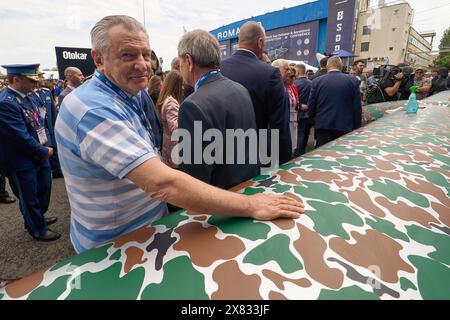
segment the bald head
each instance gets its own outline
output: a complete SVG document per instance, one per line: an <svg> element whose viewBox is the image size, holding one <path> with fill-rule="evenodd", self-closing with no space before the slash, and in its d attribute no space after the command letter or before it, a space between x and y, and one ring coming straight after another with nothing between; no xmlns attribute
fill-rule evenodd
<svg viewBox="0 0 450 320"><path fill-rule="evenodd" d="M75 67L69 67L65 69L64 74L65 78L67 81L68 85L73 87L76 88L81 85L84 79L83 72L82 74L81 70Z"/></svg>
<svg viewBox="0 0 450 320"><path fill-rule="evenodd" d="M264 51L265 39L265 32L263 28L260 23L252 21L248 21L240 28L238 44L239 48L245 49L249 50L253 52L260 58L261 58Z"/></svg>
<svg viewBox="0 0 450 320"><path fill-rule="evenodd" d="M343 67L343 64L341 58L337 56L333 56L329 58L327 62L327 70L336 70L336 69L341 71Z"/></svg>

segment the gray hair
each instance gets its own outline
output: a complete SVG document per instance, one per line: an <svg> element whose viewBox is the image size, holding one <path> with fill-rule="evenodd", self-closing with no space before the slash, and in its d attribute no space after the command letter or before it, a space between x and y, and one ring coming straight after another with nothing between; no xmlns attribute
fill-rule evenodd
<svg viewBox="0 0 450 320"><path fill-rule="evenodd" d="M66 79L69 75L70 76L74 73L80 69L73 67L67 67L64 71L64 76Z"/></svg>
<svg viewBox="0 0 450 320"><path fill-rule="evenodd" d="M342 70L343 66L343 63L340 57L338 56L333 56L329 58L327 62L327 67L330 68L335 68L341 70Z"/></svg>
<svg viewBox="0 0 450 320"><path fill-rule="evenodd" d="M107 16L102 19L95 24L91 31L91 37L92 49L98 50L101 54L106 54L111 44L110 40L108 36L108 31L113 27L117 25L122 25L129 31L136 31L134 30L142 31L148 39L148 34L146 30L142 24L138 21L130 16L122 15L113 15L111 16Z"/></svg>
<svg viewBox="0 0 450 320"><path fill-rule="evenodd" d="M282 59L278 59L272 62L272 66L275 67L279 68L283 66L289 66L289 64L288 60Z"/></svg>
<svg viewBox="0 0 450 320"><path fill-rule="evenodd" d="M261 37L265 38L265 33L264 29L260 23L253 21L248 21L240 28L239 39L239 43L254 43L259 39L257 38Z"/></svg>
<svg viewBox="0 0 450 320"><path fill-rule="evenodd" d="M208 68L215 69L220 67L220 49L218 41L208 32L203 30L197 29L184 34L180 41L178 45L178 56L183 57L188 54L192 57L193 61L201 68Z"/></svg>

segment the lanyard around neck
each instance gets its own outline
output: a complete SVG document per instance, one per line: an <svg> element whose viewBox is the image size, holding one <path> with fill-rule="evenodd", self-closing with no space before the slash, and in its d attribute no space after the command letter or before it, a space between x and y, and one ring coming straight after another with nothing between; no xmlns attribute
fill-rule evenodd
<svg viewBox="0 0 450 320"><path fill-rule="evenodd" d="M201 85L203 85L206 80L217 74L218 74L219 70L211 70L205 74L199 79L195 85L195 91L197 91Z"/></svg>
<svg viewBox="0 0 450 320"><path fill-rule="evenodd" d="M100 81L117 94L126 102L127 106L129 106L140 119L142 123L148 132L150 136L152 143L155 144L155 139L153 131L138 101L125 92L116 85L109 80L104 74L97 70L96 69L95 74L99 81Z"/></svg>

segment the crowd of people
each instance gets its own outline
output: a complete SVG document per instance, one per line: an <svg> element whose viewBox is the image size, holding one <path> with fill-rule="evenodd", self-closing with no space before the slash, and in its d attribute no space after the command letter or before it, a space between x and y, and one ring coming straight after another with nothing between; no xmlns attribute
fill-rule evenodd
<svg viewBox="0 0 450 320"><path fill-rule="evenodd" d="M162 72L157 56L150 46L147 31L139 22L129 16L108 16L97 22L91 32L92 56L96 66L96 72L86 79L79 69L72 67L65 69L65 82L45 83L37 65L6 65L8 85L0 93L0 147L0 167L8 179L14 194L19 200L26 228L35 240L55 241L61 236L47 227L57 219L45 216L51 192L51 177L64 176L71 208L71 240L77 252L82 252L132 231L180 208L206 213L270 220L282 217L297 218L304 210L303 204L287 196L237 194L226 190L259 174L263 166L277 166L305 153L311 129L315 128L316 148L362 126L362 105L373 99L372 86L379 85L385 102L401 97L408 68L404 66L385 71L390 74L379 79L367 69L363 60L355 61L349 75L343 72L343 63L337 55L320 60L320 69L313 75L303 64L291 65L285 60L270 61L265 51L265 31L258 22L247 22L240 29L237 51L228 59L221 61L219 43L210 33L199 29L185 33L178 44L178 56L173 59L170 72ZM423 70L417 69L410 79L422 95L439 90L444 71L430 83L425 80ZM247 137L234 145L235 136L227 136L230 131L255 132L258 143L256 161L252 161L254 147ZM177 136L181 131L197 139L180 150L180 142L185 142L186 135ZM7 203L15 200L4 192L4 182L0 182L0 197ZM261 154L273 155L273 146L278 149L272 162L264 162ZM225 142L213 148L207 142ZM213 154L215 161L210 161L203 156Z"/></svg>

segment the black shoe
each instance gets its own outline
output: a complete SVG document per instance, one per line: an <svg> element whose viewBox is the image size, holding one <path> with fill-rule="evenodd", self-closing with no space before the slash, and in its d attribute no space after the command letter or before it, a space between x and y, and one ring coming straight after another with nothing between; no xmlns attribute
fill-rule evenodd
<svg viewBox="0 0 450 320"><path fill-rule="evenodd" d="M44 218L47 225L47 226L53 224L57 222L57 218L55 217L51 217L47 218ZM24 223L24 228L27 229L27 226L25 222Z"/></svg>
<svg viewBox="0 0 450 320"><path fill-rule="evenodd" d="M49 228L45 233L40 236L35 238L35 240L47 242L58 240L61 236L60 234L50 230Z"/></svg>
<svg viewBox="0 0 450 320"><path fill-rule="evenodd" d="M61 172L57 172L59 173L53 173L52 175L53 179L63 178L63 173Z"/></svg>
<svg viewBox="0 0 450 320"><path fill-rule="evenodd" d="M47 217L49 218L44 218L47 225L50 225L56 223L58 219L55 217Z"/></svg>
<svg viewBox="0 0 450 320"><path fill-rule="evenodd" d="M16 199L12 197L9 197L8 195L8 197L0 199L0 203L10 204L16 202Z"/></svg>

